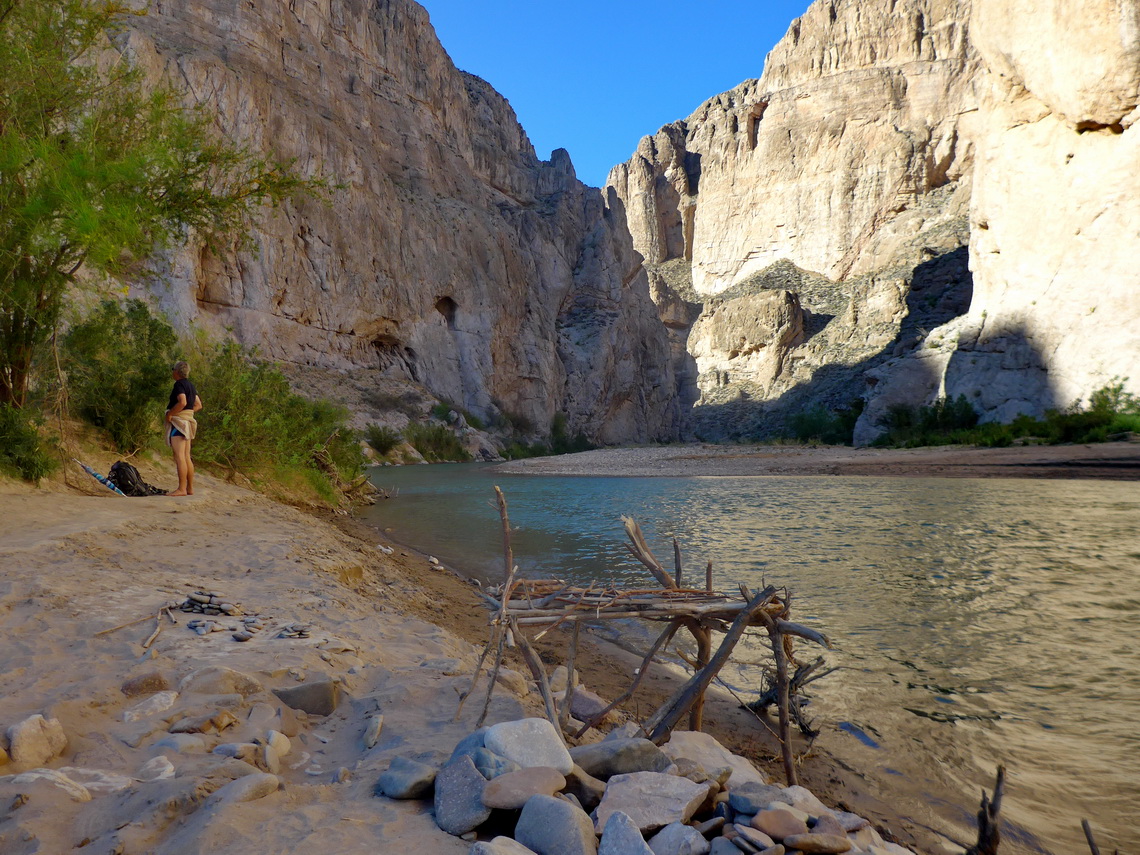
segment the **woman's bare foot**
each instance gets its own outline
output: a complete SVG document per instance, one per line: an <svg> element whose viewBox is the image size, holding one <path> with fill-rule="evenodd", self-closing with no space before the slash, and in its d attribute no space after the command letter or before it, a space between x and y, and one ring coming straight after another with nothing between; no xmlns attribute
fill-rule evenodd
<svg viewBox="0 0 1140 855"><path fill-rule="evenodd" d="M179 497L191 495L186 492L186 491L179 490L165 494L169 497Z"/></svg>

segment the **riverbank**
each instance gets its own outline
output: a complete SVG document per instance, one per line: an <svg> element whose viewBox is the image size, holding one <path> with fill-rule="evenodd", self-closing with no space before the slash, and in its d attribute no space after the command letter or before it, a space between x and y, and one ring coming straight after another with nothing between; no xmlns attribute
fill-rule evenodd
<svg viewBox="0 0 1140 855"><path fill-rule="evenodd" d="M370 528L336 515L336 525L210 477L200 476L199 494L189 499L125 499L53 485L41 490L10 482L0 483L0 632L6 640L0 691L0 724L6 728L37 713L60 721L68 741L62 757L51 763L88 782L92 800L79 802L46 782L33 786L29 802L0 816L0 847L6 852L44 851L208 853L256 847L257 851L370 851L378 842L437 852L466 852L470 845L440 832L421 803L378 800L372 791L379 774L396 754L442 758L473 725L479 706L471 703L454 722L458 693L467 687L487 627L470 585L410 550L382 543ZM297 716L293 751L278 770L285 788L254 802L202 805L223 770L217 758L197 749L159 750L171 712L211 716L232 708L249 722L265 713L260 690L246 698L221 686L208 693L184 691L166 714L127 716L145 697L127 697L121 687L140 678L162 682L172 692L202 667L227 668L256 677L259 690L282 689L323 680L338 680L344 698L332 716ZM933 850L934 836L863 793L858 772L834 766L824 755L810 754L802 763L802 782L827 802L866 815L913 849ZM242 644L223 631L201 636L187 629L187 616L177 612L178 625L154 617L162 606L198 590L218 591L264 621L264 631ZM776 754L767 729L728 698L716 698L706 717L711 730L733 749L765 762ZM611 697L627 684L634 663L628 654L600 645L580 664L586 686ZM492 721L538 712L535 698L499 690L492 705ZM670 693L676 677L654 677L636 705L642 712ZM361 737L368 719L378 711L385 716L382 740L371 751L362 750ZM145 784L144 766L162 756L171 764L175 777ZM298 622L312 625L311 638L278 638L276 629ZM553 633L544 640L544 658L559 662L564 642ZM158 625L163 629L149 649L141 646Z"/></svg>
<svg viewBox="0 0 1140 855"><path fill-rule="evenodd" d="M705 444L602 449L570 455L516 460L497 467L505 473L520 474L649 477L742 476L839 476L971 478L1085 478L1111 480L1140 480L1140 441L1086 445L1028 446L989 449L959 446L947 446L912 449L891 449L785 445L742 446Z"/></svg>

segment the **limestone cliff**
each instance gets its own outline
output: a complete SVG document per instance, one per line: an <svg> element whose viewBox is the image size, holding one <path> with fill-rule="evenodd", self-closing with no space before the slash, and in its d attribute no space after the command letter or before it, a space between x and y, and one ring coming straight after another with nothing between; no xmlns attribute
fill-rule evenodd
<svg viewBox="0 0 1140 855"><path fill-rule="evenodd" d="M339 184L328 205L309 200L286 205L259 227L252 249L219 254L193 249L170 255L166 277L148 285L182 323L213 323L278 360L412 380L478 414L500 409L546 426L557 411L567 414L570 427L605 443L674 438L679 420L668 340L649 298L647 279L630 241L620 200L580 184L563 150L540 162L507 102L484 81L456 69L435 36L426 11L409 0L291 0L264 4L229 0L153 0L149 14L133 23L121 46L153 74L163 73L186 91L188 99L215 108L223 132L259 150L295 160L304 173L322 173Z"/></svg>
<svg viewBox="0 0 1140 855"><path fill-rule="evenodd" d="M973 84L979 62L967 36L968 5L947 0L817 0L769 55L762 76L707 101L689 117L643 139L632 160L613 169L607 182L624 201L635 245L648 261L655 297L686 295L696 323L686 330L673 323L672 336L681 377L696 378L694 429L701 436L750 435L779 426L781 414L811 402L846 404L861 391L863 370L887 348L910 348L919 334L965 310L969 297L969 275L964 263L976 106ZM782 320L758 318L760 292L768 292L761 301ZM726 326L748 342L725 348Z"/></svg>

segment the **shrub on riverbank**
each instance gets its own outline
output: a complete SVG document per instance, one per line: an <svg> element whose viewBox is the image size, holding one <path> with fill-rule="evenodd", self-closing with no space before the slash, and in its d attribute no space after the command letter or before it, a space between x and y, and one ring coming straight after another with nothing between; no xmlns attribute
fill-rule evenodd
<svg viewBox="0 0 1140 855"><path fill-rule="evenodd" d="M864 401L856 398L850 406L833 411L819 406L797 413L790 418L789 423L794 438L802 442L814 442L832 445L852 445L855 425L864 408Z"/></svg>
<svg viewBox="0 0 1140 855"><path fill-rule="evenodd" d="M5 404L0 404L0 469L7 470L25 480L34 482L49 474L57 468L57 462L45 449L32 413L26 408L18 408Z"/></svg>
<svg viewBox="0 0 1140 855"><path fill-rule="evenodd" d="M368 424L364 430L365 440L374 451L383 456L388 454L404 440L401 433L389 427L375 424Z"/></svg>
<svg viewBox="0 0 1140 855"><path fill-rule="evenodd" d="M443 424L433 424L411 423L405 428L403 436L427 462L459 462L471 460L471 456L464 447L459 438Z"/></svg>

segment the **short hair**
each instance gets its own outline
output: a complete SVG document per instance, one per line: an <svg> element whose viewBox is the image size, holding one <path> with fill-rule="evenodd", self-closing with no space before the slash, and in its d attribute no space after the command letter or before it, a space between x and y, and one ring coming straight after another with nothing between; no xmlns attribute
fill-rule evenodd
<svg viewBox="0 0 1140 855"><path fill-rule="evenodd" d="M177 373L183 378L188 378L190 371L189 364L185 361L178 361L173 366L172 370Z"/></svg>

